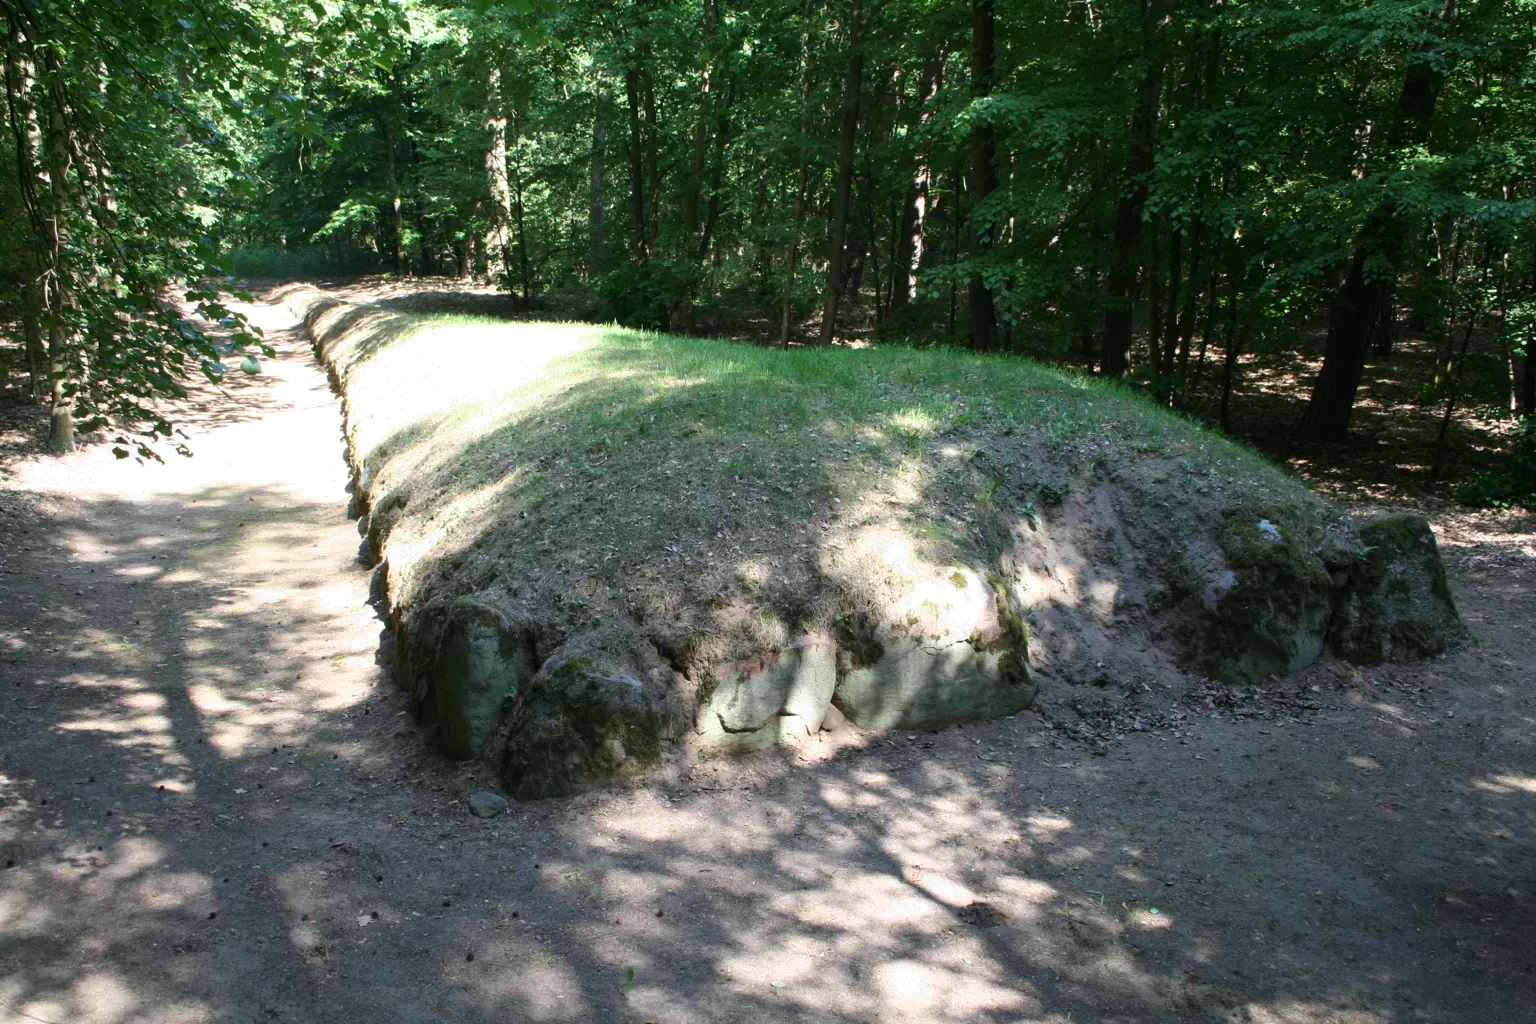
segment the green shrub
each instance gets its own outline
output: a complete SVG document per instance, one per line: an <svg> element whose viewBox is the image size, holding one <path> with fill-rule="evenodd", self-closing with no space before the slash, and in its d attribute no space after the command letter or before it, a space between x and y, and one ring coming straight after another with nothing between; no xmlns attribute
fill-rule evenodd
<svg viewBox="0 0 1536 1024"><path fill-rule="evenodd" d="M668 330L673 313L688 299L690 291L688 274L667 261L654 260L644 265L627 265L603 275L594 282L593 291L603 303L609 315L622 325L635 328Z"/></svg>

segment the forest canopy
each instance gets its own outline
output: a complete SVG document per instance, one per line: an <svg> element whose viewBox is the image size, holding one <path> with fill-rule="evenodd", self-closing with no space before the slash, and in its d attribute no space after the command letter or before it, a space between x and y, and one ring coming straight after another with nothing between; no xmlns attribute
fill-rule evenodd
<svg viewBox="0 0 1536 1024"><path fill-rule="evenodd" d="M218 381L231 354L258 343L219 299L233 276L294 278L367 272L487 277L528 306L567 292L594 297L603 316L665 330L745 334L776 343L826 344L851 335L1015 353L1129 380L1166 405L1180 406L1208 350L1222 352L1224 422L1233 369L1244 354L1286 347L1306 324L1324 325L1324 359L1296 435L1319 442L1344 438L1367 361L1388 358L1405 330L1434 340L1437 367L1431 400L1454 406L1470 349L1498 355L1506 415L1536 407L1536 244L1531 225L1536 123L1536 4L1529 0L969 0L802 0L734 5L725 0L116 2L0 0L7 21L6 84L10 137L0 189L5 331L15 331L36 388L52 393L56 447L69 446L63 415L164 436L172 428L153 409L190 372ZM215 345L194 315L234 331Z"/></svg>

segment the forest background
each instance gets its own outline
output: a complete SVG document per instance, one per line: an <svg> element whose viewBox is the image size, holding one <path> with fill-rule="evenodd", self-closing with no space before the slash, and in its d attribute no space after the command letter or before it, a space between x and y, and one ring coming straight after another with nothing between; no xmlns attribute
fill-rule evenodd
<svg viewBox="0 0 1536 1024"><path fill-rule="evenodd" d="M1308 390L1302 411L1270 432L1300 446L1346 442L1362 379L1397 360L1413 364L1406 408L1437 427L1419 470L1479 504L1523 501L1536 491L1536 188L1536 3L1531 0L970 0L794 0L736 5L720 0L315 0L295 2L3 0L8 144L0 159L0 362L13 389L50 407L50 447L69 450L77 430L112 430L121 456L151 456L177 437L157 404L197 374L218 383L234 361L254 373L261 340L222 300L237 281L372 274L476 276L497 283L519 307L788 345L868 340L1015 354L1123 379L1155 401L1229 425L1243 367L1262 364ZM1461 459L1448 431L1473 420L1483 458Z"/></svg>

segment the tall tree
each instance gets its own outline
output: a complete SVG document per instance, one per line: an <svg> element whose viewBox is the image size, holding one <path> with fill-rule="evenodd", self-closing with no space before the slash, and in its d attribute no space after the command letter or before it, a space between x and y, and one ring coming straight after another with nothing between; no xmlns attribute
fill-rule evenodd
<svg viewBox="0 0 1536 1024"><path fill-rule="evenodd" d="M1298 436L1311 441L1340 441L1345 436L1364 369L1372 329L1380 323L1396 281L1410 215L1388 189L1368 213L1329 311L1328 331L1323 365L1306 409L1297 428ZM1449 48L1434 30L1454 13L1454 0L1449 0L1409 59L1386 144L1390 156L1404 148L1421 146L1429 136L1431 122L1444 84L1446 63L1450 58Z"/></svg>
<svg viewBox="0 0 1536 1024"><path fill-rule="evenodd" d="M860 108L864 58L863 45L864 26L862 0L851 0L845 24L848 41L848 55L842 109L835 187L831 217L831 233L825 289L825 303L820 335L821 344L830 345L835 336L838 311L844 283L844 265L849 211Z"/></svg>

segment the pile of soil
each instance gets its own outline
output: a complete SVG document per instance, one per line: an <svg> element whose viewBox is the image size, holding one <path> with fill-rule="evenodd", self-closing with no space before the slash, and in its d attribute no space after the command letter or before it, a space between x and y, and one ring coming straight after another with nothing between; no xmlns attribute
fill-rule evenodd
<svg viewBox="0 0 1536 1024"><path fill-rule="evenodd" d="M1137 677L1045 686L1031 711L936 732L821 732L813 743L722 759L673 748L646 780L562 801L514 803L493 819L471 816L470 798L499 782L493 766L433 755L379 656L380 630L346 506L341 417L306 342L277 308L254 307L280 355L226 398L205 387L181 410L196 457L163 467L118 465L105 446L56 460L40 453L45 417L9 408L0 479L0 693L0 1019L9 1022L531 1021L1140 1022L1431 1024L1535 1019L1536 647L1527 610L1536 600L1536 520L1393 500L1350 509L1355 515L1416 511L1433 521L1470 642L1440 658L1361 669L1330 656L1282 682L1240 687Z"/></svg>
<svg viewBox="0 0 1536 1024"><path fill-rule="evenodd" d="M1360 663L1438 655L1461 637L1432 531L1423 519L1384 520L1361 528L1344 511L1235 445L1119 391L1016 361L861 352L741 354L724 343L679 343L579 326L506 327L404 316L398 295L383 305L349 303L318 289L292 288L283 294L310 327L347 408L355 511L362 515L395 632L395 676L446 754L503 763L508 791L523 797L572 794L653 768L668 741L724 753L806 740L824 728L927 729L1018 713L1046 685L1128 680L1187 689L1210 679L1256 686L1312 665L1327 644ZM775 398L776 432L750 407L746 381ZM426 408L401 403L402 386L450 396ZM685 503L664 527L644 514Z"/></svg>

